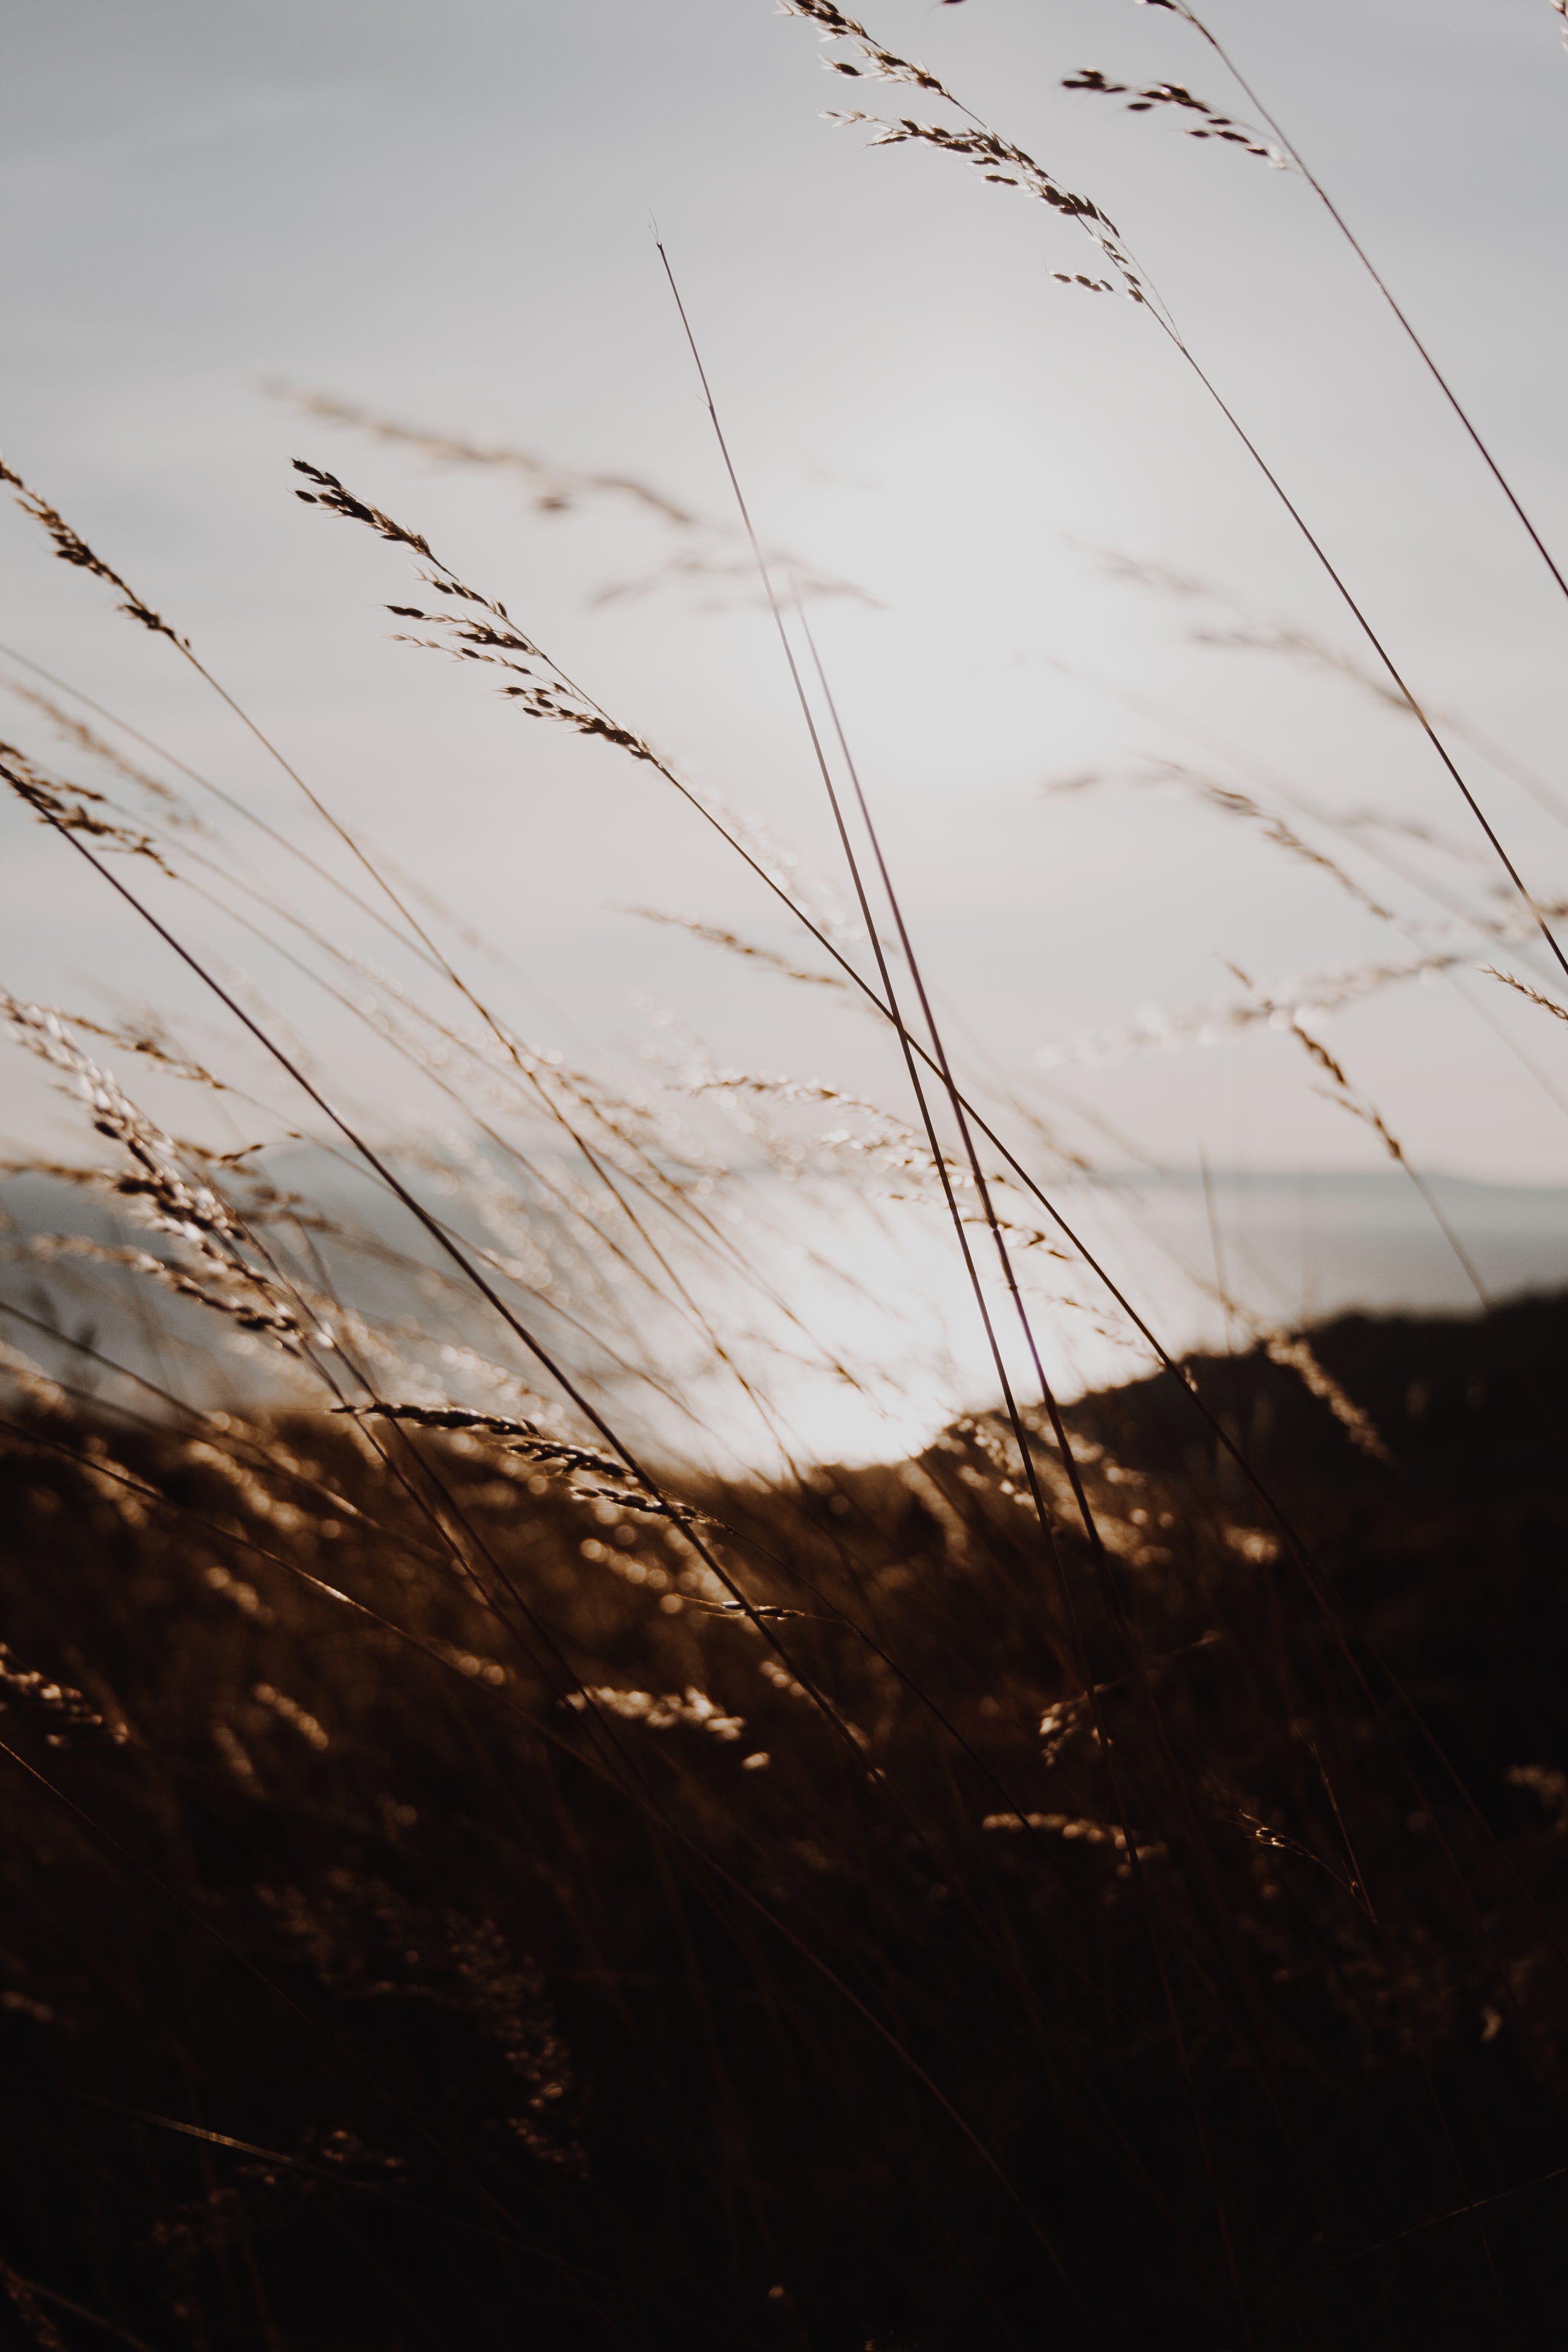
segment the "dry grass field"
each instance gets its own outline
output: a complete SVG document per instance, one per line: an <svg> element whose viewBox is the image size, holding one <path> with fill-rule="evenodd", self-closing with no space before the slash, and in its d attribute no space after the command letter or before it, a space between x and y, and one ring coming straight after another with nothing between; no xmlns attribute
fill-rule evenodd
<svg viewBox="0 0 1568 2352"><path fill-rule="evenodd" d="M1065 298L1130 302L1298 542L1354 644L1340 664L1428 758L1445 823L1466 829L1420 925L1367 878L1373 819L1342 824L1196 782L1205 815L1240 825L1398 938L1285 1000L1233 966L1232 1030L1271 1031L1404 1183L1477 1295L1467 1316L1346 1316L1300 1328L1247 1306L1227 1283L1221 1234L1196 1281L1232 1343L1177 1356L1060 1207L1101 1171L989 1067L931 982L805 607L817 589L755 532L716 395L663 247L657 248L735 507L722 564L744 569L826 798L844 909L532 634L548 617L456 569L414 513L404 520L320 436L398 429L325 399L303 399L300 537L379 541L398 636L451 659L523 721L577 737L583 761L629 761L672 821L718 843L795 950L654 910L781 987L841 998L888 1042L897 1092L720 1067L677 1044L650 1076L580 1068L515 1025L489 950L277 748L183 618L145 600L19 454L0 481L86 597L224 707L315 829L275 825L25 656L11 656L1 745L11 820L132 920L185 992L178 1013L0 1003L16 1065L68 1103L74 1146L42 1146L0 1171L0 2330L6 2341L67 2352L486 2352L486 2347L780 2347L780 2352L1453 2352L1561 2342L1568 2189L1568 1304L1542 1290L1500 1301L1390 1116L1323 1031L1342 1007L1456 972L1529 1022L1531 1082L1553 1092L1568 1019L1563 913L1476 776L1486 766L1410 689L1394 653L1264 448L1093 198L826 0L784 0L823 37L841 119L872 144L927 150L1036 207ZM985 1406L952 1411L930 1444L838 1464L793 1450L759 1334L846 1392L856 1380L743 1204L759 1170L780 1187L831 1171L949 1243L985 1340ZM1331 196L1184 0L1149 1L1184 22L1226 105L1084 68L1065 85L1214 144L1215 169L1294 173L1456 426L1524 561L1568 598L1558 559ZM197 942L189 894L223 891L331 1003L303 1028ZM728 1381L767 1465L730 1473L663 1437ZM1063 1402L1051 1368L1054 1323L1140 1351L1146 1369ZM349 1024L440 1098L445 1129L363 1099ZM276 1174L284 1145L298 1172L357 1170L374 1215ZM518 456L429 441L421 454L472 467ZM558 505L588 477L530 476Z"/></svg>

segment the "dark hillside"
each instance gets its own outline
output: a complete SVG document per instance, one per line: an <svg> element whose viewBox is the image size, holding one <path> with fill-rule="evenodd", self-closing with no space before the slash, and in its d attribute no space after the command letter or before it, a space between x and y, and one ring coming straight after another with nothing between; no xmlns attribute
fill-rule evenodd
<svg viewBox="0 0 1568 2352"><path fill-rule="evenodd" d="M7 2341L184 2348L735 2345L910 2352L998 2345L1467 2347L1511 2340L1555 2345L1563 2282L1560 2110L1568 2084L1563 1690L1568 1685L1568 1302L1534 1298L1474 1321L1346 1318L1312 1335L1316 1358L1388 1449L1374 1459L1294 1371L1255 1356L1191 1367L1301 1539L1300 1559L1170 1378L1084 1401L1069 1419L1108 1562L1096 1568L1055 1445L1038 1444L1036 1470L1060 1520L1058 1580L1030 1528L1022 1467L1000 1423L961 1423L916 1465L822 1476L808 1492L705 1494L713 1559L766 1616L748 1623L680 1529L552 1486L498 1435L384 1430L385 1458L343 1422L158 1427L62 1396L9 1409L0 1470L5 1669L3 2007Z"/></svg>

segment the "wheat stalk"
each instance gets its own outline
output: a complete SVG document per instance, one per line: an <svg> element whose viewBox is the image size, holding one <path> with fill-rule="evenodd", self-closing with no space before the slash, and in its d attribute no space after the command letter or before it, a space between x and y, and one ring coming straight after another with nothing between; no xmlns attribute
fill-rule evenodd
<svg viewBox="0 0 1568 2352"><path fill-rule="evenodd" d="M1040 163L994 133L935 78L879 48L863 26L822 0L780 0L784 12L817 21L829 39L852 41L871 59L874 79L911 80L941 96L964 114L973 128L956 134L905 118L895 123L860 114L833 120L871 122L877 133L873 145L915 141L980 164L987 178L1025 191L1079 220L1117 271L1123 290L1147 310L1230 426L1324 571L1478 823L1553 958L1568 976L1568 958L1493 824L1363 609L1280 479L1184 341L1165 307L1137 275L1113 226L1089 200L1069 195ZM1566 596L1568 586L1467 418L1467 427ZM1161 0L1210 37L1183 0ZM1007 171L985 168L989 163L1006 161ZM1330 202L1315 180L1310 183L1327 205Z"/></svg>

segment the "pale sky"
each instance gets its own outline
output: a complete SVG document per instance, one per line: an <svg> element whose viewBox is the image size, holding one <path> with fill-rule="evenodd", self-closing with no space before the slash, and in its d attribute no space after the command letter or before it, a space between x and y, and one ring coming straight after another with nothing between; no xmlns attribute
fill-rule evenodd
<svg viewBox="0 0 1568 2352"><path fill-rule="evenodd" d="M1233 790L1388 814L1439 832L1460 855L1403 847L1473 904L1490 886L1473 822L1414 729L1354 685L1268 655L1194 646L1194 630L1284 625L1363 659L1352 625L1242 450L1145 316L1053 282L1091 257L1069 225L946 159L824 124L825 106L931 112L917 94L828 79L813 29L758 0L59 0L10 4L0 79L5 454L192 643L337 813L507 949L516 976L485 975L517 1026L585 1060L638 1055L662 1006L732 1063L898 1093L898 1069L868 1023L623 910L650 906L794 951L788 924L645 770L515 714L477 677L388 640L414 583L400 552L296 504L287 461L306 455L418 530L705 792L767 825L846 896L808 749L765 618L748 595L714 613L679 585L603 604L595 592L649 573L684 543L625 497L542 516L514 475L451 469L279 405L261 387L277 378L434 431L516 446L560 467L634 477L728 526L728 489L652 239L667 241L762 532L878 601L818 603L815 622L922 948L953 1015L1014 1083L1066 1083L1158 1158L1260 1168L1377 1166L1375 1140L1317 1097L1289 1038L1049 1067L1051 1047L1237 996L1227 962L1265 982L1415 952L1328 878L1178 787L1131 780L1173 760ZM869 25L1114 216L1187 337L1431 703L1567 796L1568 610L1357 267L1298 177L1058 85L1086 65L1138 83L1170 78L1244 113L1215 63L1173 15L1112 0L875 0ZM1545 0L1215 0L1210 17L1387 273L1551 545L1568 551L1563 280L1568 58ZM1568 1172L1568 1034L1486 980L1399 989L1322 1031L1424 1166L1544 1184ZM347 873L319 823L183 666L8 509L0 522L0 636L167 745ZM68 1005L154 1002L210 1045L209 1009L56 841L12 807L3 814L4 987ZM267 996L395 1130L400 1088L309 984L208 906L179 901L190 935ZM1465 747L1460 761L1538 893L1568 895L1568 843L1497 758ZM1430 905L1357 849L1314 833L1390 910L1440 930ZM1102 551L1215 586L1217 602L1113 577ZM288 865L224 819L244 871L284 887ZM50 730L7 697L0 731L47 756ZM15 1056L5 1065L13 1137L36 1104ZM1542 982L1551 967L1522 945L1503 959ZM1042 788L1089 772L1113 782L1064 797Z"/></svg>

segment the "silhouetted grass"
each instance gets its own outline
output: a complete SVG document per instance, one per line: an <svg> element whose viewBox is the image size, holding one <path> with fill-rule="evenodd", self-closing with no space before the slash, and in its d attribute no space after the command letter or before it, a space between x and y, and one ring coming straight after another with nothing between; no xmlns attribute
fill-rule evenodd
<svg viewBox="0 0 1568 2352"><path fill-rule="evenodd" d="M489 591L314 462L299 497L370 530L412 568L412 643L479 666L520 717L626 758L683 824L692 814L805 933L808 964L677 914L670 920L795 983L827 983L896 1039L908 1098L888 1110L823 1082L713 1068L696 1046L660 1087L614 1087L524 1041L439 941L489 954L418 882L397 875L235 703L174 624L8 466L0 479L62 559L228 706L353 859L352 888L282 829L18 655L31 681L16 689L115 793L0 743L0 780L217 1003L250 1059L245 1074L209 1069L151 1015L109 1024L0 996L6 1029L64 1083L117 1157L110 1168L31 1163L53 1199L104 1195L92 1231L8 1229L0 1314L1 2281L18 2330L48 2351L754 2345L803 2352L968 2352L968 2347L1465 2347L1560 2340L1568 2089L1568 1304L1492 1306L1464 1241L1346 1063L1315 1034L1334 1009L1410 977L1542 947L1563 910L1523 880L1447 748L1464 724L1417 704L1333 559L1187 346L1122 232L831 0L789 0L842 76L921 92L954 120L840 118L959 158L1095 247L1095 274L1054 272L1079 290L1127 297L1198 376L1322 566L1373 656L1371 671L1289 630L1227 639L1330 665L1424 732L1510 886L1399 914L1352 871L1375 814L1336 815L1169 764L1158 771L1402 934L1399 956L1314 981L1255 983L1218 1016L1159 1013L1121 1047L1263 1024L1289 1032L1310 1076L1408 1172L1489 1310L1476 1320L1344 1319L1309 1335L1267 1323L1195 1276L1252 1352L1177 1364L1049 1193L1062 1171L1093 1178L1006 1090L956 1069L799 601L777 594L672 272L740 533L620 475L410 431L337 403L301 404L448 463L502 466L547 505L628 499L686 536L673 577L729 580L750 547L860 912L858 930L809 890L799 863L684 780L630 715L610 714ZM915 1460L728 1484L658 1460L622 1405L639 1392L699 1417L698 1369L732 1376L782 1457L788 1433L745 1333L766 1308L787 1345L849 1378L781 1291L757 1221L709 1199L731 1171L673 1106L727 1103L752 1166L855 1165L951 1223L1003 1401L953 1423ZM335 1077L184 938L174 882L256 930L433 1088L458 1131L385 1139ZM258 1143L224 1151L163 1127L83 1045L138 1056L148 1083L260 1108L253 1080L314 1119L315 1170L349 1160L418 1228L356 1226L275 1184ZM386 970L306 919L143 756L256 825L344 907L374 924ZM1037 1339L1042 1313L1147 1346L1156 1375L1063 1411ZM1334 207L1248 91L1276 147L1180 84L1070 83L1295 170ZM297 1384L298 1410L225 1402L187 1325L269 1355ZM146 1307L145 1348L130 1367L61 1305L74 1276ZM1528 534L1563 576L1434 363L1426 361ZM1531 978L1480 968L1548 1017L1568 1015ZM847 1121L807 1145L786 1126L809 1113ZM137 745L117 751L55 692Z"/></svg>
<svg viewBox="0 0 1568 2352"><path fill-rule="evenodd" d="M29 1668L84 1693L89 1708L5 1686L6 2259L72 2346L116 2332L165 2345L1236 2343L1419 2345L1554 2339L1559 2187L1563 2073L1565 1496L1559 1448L1568 1308L1534 1300L1473 1322L1344 1321L1314 1336L1318 1355L1376 1414L1394 1461L1370 1463L1291 1375L1259 1354L1191 1368L1310 1546L1321 1608L1169 1376L1075 1407L1073 1444L1115 1541L1113 1607L1081 1540L1058 1538L1116 1773L1058 1657L1068 1645L994 1420L959 1424L913 1465L824 1475L805 1490L704 1492L711 1535L789 1654L701 1597L689 1544L627 1511L569 1500L483 1433L399 1433L396 1478L339 1423L279 1422L218 1448L61 1403L5 1425L4 1572L10 1675ZM447 1520L496 1604L466 1595L400 1477ZM1121 1612L1148 1671L1152 1711L1124 1666Z"/></svg>

